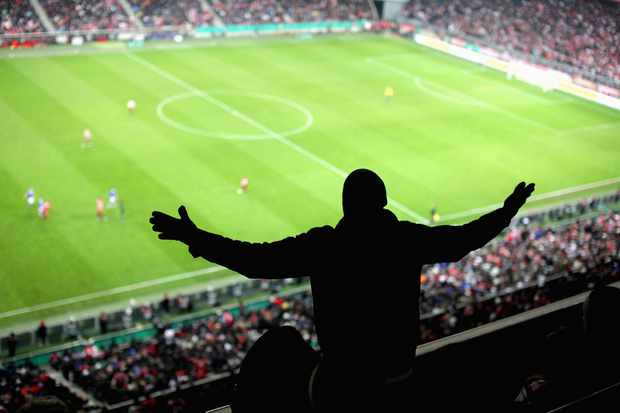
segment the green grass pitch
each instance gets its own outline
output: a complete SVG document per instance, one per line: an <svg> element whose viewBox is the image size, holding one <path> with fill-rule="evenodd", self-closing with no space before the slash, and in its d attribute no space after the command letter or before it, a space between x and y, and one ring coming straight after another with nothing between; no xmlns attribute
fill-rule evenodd
<svg viewBox="0 0 620 413"><path fill-rule="evenodd" d="M340 193L344 174L360 166L374 169L385 179L394 212L402 219L426 218L433 204L453 224L475 217L475 209L502 202L519 180L536 181L538 195L566 189L564 193L527 204L534 207L613 188L614 178L620 176L620 113L558 92L543 93L539 88L506 79L498 73L416 45L408 41L368 35L315 38L311 40L280 39L197 44L193 47L152 49L30 58L0 58L0 262L0 327L93 306L231 276L225 271L156 281L166 277L206 268L212 264L192 259L181 245L157 240L147 221L153 208L173 213L182 202L199 226L230 236L250 240L273 240L323 224L335 224L340 216ZM116 210L108 211L108 220L100 223L95 216L95 199L116 186L127 207L124 223ZM48 221L43 221L25 202L24 193L30 187L53 204ZM94 148L81 147L84 127L93 130ZM249 193L238 195L239 180L246 175L250 181ZM382 93L387 85L394 87L395 97L387 103ZM606 180L610 183L580 191L571 188ZM129 114L125 105L130 98L137 101L137 113ZM142 288L122 288L143 282ZM112 289L116 294L99 294Z"/></svg>

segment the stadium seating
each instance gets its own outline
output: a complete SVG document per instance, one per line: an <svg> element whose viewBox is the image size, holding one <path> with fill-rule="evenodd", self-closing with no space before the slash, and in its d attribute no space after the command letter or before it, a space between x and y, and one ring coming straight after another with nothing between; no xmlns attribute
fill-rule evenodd
<svg viewBox="0 0 620 413"><path fill-rule="evenodd" d="M588 75L596 75L616 86L620 85L620 7L600 1L576 0L578 1L552 0L544 2L502 0L490 2L479 0L472 1L468 0L411 0L405 8L404 15L432 28L443 36L467 36L490 47L498 47L503 52L519 52L534 57L541 57L551 61L563 63Z"/></svg>
<svg viewBox="0 0 620 413"><path fill-rule="evenodd" d="M368 1L364 0L351 0L338 2L297 0L290 1L268 0L259 1L211 0L212 7L222 21L226 24L249 24L272 23L299 22L334 20L354 20L367 18L371 19L372 15Z"/></svg>
<svg viewBox="0 0 620 413"><path fill-rule="evenodd" d="M0 0L0 34L30 33L42 31L42 27L38 17L28 0Z"/></svg>
<svg viewBox="0 0 620 413"><path fill-rule="evenodd" d="M86 405L86 401L81 399L68 390L67 388L59 384L52 378L48 372L28 361L18 365L10 363L5 366L0 366L0 413L10 412L14 412L33 397L54 396L62 400L74 411L80 409Z"/></svg>
<svg viewBox="0 0 620 413"><path fill-rule="evenodd" d="M155 336L145 341L133 341L122 344L113 344L106 348L100 348L95 345L88 345L77 351L67 351L51 354L50 365L61 373L67 379L75 383L98 399L112 404L134 399L141 395L178 387L204 379L208 376L235 371L249 348L265 329L278 325L294 325L309 342L316 344L316 336L311 318L311 297L303 293L299 298L289 300L277 299L267 308L238 317L227 311L178 328L160 325Z"/></svg>
<svg viewBox="0 0 620 413"><path fill-rule="evenodd" d="M40 3L57 30L62 31L126 29L132 26L130 20L117 0L92 1L80 0L40 0Z"/></svg>
<svg viewBox="0 0 620 413"><path fill-rule="evenodd" d="M203 25L212 23L213 16L208 10L204 10L198 0L184 0L180 1L164 0L147 1L143 0L129 0L134 12L143 25L147 27L176 27L188 24L195 26Z"/></svg>

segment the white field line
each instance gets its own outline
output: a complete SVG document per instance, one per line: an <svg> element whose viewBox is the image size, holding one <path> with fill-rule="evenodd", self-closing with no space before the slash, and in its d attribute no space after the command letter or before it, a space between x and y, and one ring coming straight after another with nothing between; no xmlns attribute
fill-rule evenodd
<svg viewBox="0 0 620 413"><path fill-rule="evenodd" d="M242 113L206 92L198 89L188 83L148 61L133 54L127 52L126 56L132 60L146 67L163 78L168 80L186 90L193 93L208 102L218 107L233 116L261 131L279 142L336 174L337 175L346 179L347 173L324 159L318 156L262 124L249 116ZM423 223L429 223L427 219L404 205L388 197L389 203L396 209Z"/></svg>
<svg viewBox="0 0 620 413"><path fill-rule="evenodd" d="M133 291L182 280L193 278L207 274L211 274L225 270L225 268L220 266L213 266L208 268L204 269L171 275L160 278L136 283L95 292L76 296L68 298L21 308L0 313L0 319L8 318L23 314L74 304L99 298Z"/></svg>
<svg viewBox="0 0 620 413"><path fill-rule="evenodd" d="M400 69L391 65L372 58L368 58L367 62L383 67L383 68L413 81L418 89L436 98L439 98L438 94L431 93L428 88L422 88L422 82L429 84L434 88L440 90L440 94L447 96L454 96L453 102L458 103L463 103L489 110L528 124L551 131L556 132L555 128L542 123L517 114L511 111L507 110L485 101L462 92L456 91L434 82L413 74L405 70Z"/></svg>
<svg viewBox="0 0 620 413"><path fill-rule="evenodd" d="M620 177L617 177L609 179L563 189L532 196L528 201L528 203L534 201L540 201L550 199L584 191L598 188L620 183ZM451 214L447 214L442 217L442 221L448 221L475 215L487 212L489 212L502 206L503 202L495 204Z"/></svg>

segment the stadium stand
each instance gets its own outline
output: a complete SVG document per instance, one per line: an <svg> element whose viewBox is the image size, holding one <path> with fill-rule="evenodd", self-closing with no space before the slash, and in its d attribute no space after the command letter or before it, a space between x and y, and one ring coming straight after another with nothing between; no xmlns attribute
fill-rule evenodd
<svg viewBox="0 0 620 413"><path fill-rule="evenodd" d="M537 408L541 402L540 393L530 393L528 398L519 397L525 387L531 384L532 372L545 371L543 363L549 362L548 349L552 350L568 370L577 366L580 359L590 360L591 351L585 351L574 338L584 333L582 325L584 293L551 304L418 346L416 362L420 381L413 383L412 391L422 392L421 406L450 405L454 407L476 404L478 411L490 411L485 407L504 406L503 410L524 412L549 411L559 406L568 411L580 411L579 406L590 407L617 394L617 377L611 376L593 385L590 377L577 376L574 381L580 392L560 392L561 397L550 399L543 410ZM242 317L224 313L180 327L172 328L164 327L153 339L99 347L95 344L53 355L50 361L63 375L94 395L126 401L107 405L111 411L131 406L132 412L174 411L179 412L205 410L224 404L230 394L232 381L216 374L213 365L209 364L210 352L204 348L204 341L213 340L228 343L233 350L247 349L264 328L285 324L297 326L312 343L315 339L306 306L310 304L309 295L276 298L265 310L247 312ZM21 375L35 378L25 381L31 384L48 376L40 368L27 361L22 364ZM604 317L596 316L603 328L612 328L615 311ZM62 396L65 401L75 399L65 388L45 393ZM234 365L227 364L218 370L222 372L234 370ZM449 400L440 399L447 392L454 396ZM215 381L197 379L212 375ZM15 401L17 398L3 397L2 401ZM71 402L79 406L85 402L78 400ZM246 327L247 337L239 333ZM571 334L556 334L568 330ZM2 381L6 393L7 381ZM550 345L549 337L555 337Z"/></svg>
<svg viewBox="0 0 620 413"><path fill-rule="evenodd" d="M323 0L318 2L302 0L286 1L269 0L257 1L250 1L212 0L212 7L225 24L250 24L269 23L302 22L333 20L344 20L371 19L372 15L368 0L352 0L333 2Z"/></svg>
<svg viewBox="0 0 620 413"><path fill-rule="evenodd" d="M155 336L148 340L117 344L113 343L103 350L94 345L87 345L78 351L67 351L51 354L50 365L61 372L66 379L71 380L96 398L112 404L136 398L141 395L177 387L204 379L209 375L232 372L236 370L248 349L266 329L279 325L293 325L300 330L308 341L316 343L316 336L311 318L311 298L307 293L292 300L275 298L273 304L264 309L235 317L231 312L226 311L178 328L159 325Z"/></svg>
<svg viewBox="0 0 620 413"><path fill-rule="evenodd" d="M620 85L620 6L600 1L576 0L578 1L552 0L546 2L501 0L490 2L479 0L472 1L466 0L410 0L404 10L404 15L432 29L442 36L470 37L487 46L500 48L504 53L520 52L527 55L565 64L590 76L603 78L615 86Z"/></svg>
<svg viewBox="0 0 620 413"><path fill-rule="evenodd" d="M65 387L55 381L48 372L27 360L19 365L10 363L5 366L0 366L0 413L16 411L34 397L53 396L64 401L72 411L77 411L83 409L87 402L81 399L70 391Z"/></svg>
<svg viewBox="0 0 620 413"><path fill-rule="evenodd" d="M145 27L164 27L169 26L176 27L189 24L195 26L212 24L213 16L208 10L203 10L203 8L198 0L184 0L180 1L162 0L130 0L132 10Z"/></svg>
<svg viewBox="0 0 620 413"><path fill-rule="evenodd" d="M215 25L216 17L226 24L247 24L324 21L329 20L348 20L373 19L372 11L368 0L313 1L301 0L290 1L272 0L249 1L245 0L213 0L209 3L196 0L173 1L169 0L128 0L131 10L142 25L147 28L176 28L186 26L193 27ZM118 0L99 0L95 1L73 0L40 0L41 5L57 31L122 30L136 28ZM38 18L28 1L21 1L12 2L4 0L0 2L3 33L21 33L42 31Z"/></svg>
<svg viewBox="0 0 620 413"><path fill-rule="evenodd" d="M42 27L38 17L28 0L0 0L0 34L30 33L42 31Z"/></svg>
<svg viewBox="0 0 620 413"><path fill-rule="evenodd" d="M126 29L132 27L130 20L117 0L88 1L82 0L40 0L41 5L58 31L78 31L101 30Z"/></svg>

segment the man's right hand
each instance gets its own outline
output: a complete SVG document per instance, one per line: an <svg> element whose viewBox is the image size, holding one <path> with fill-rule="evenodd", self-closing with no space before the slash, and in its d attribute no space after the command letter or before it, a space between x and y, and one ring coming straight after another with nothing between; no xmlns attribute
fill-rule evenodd
<svg viewBox="0 0 620 413"><path fill-rule="evenodd" d="M152 230L159 233L159 239L168 240L176 240L188 244L195 235L197 227L189 217L185 207L181 206L178 210L180 218L176 218L174 217L159 211L153 211L152 216L149 221L153 225Z"/></svg>
<svg viewBox="0 0 620 413"><path fill-rule="evenodd" d="M518 211L525 203L527 199L533 192L535 188L535 183L526 184L525 182L520 182L515 188L512 194L508 196L504 202L504 208L510 212L514 216Z"/></svg>

